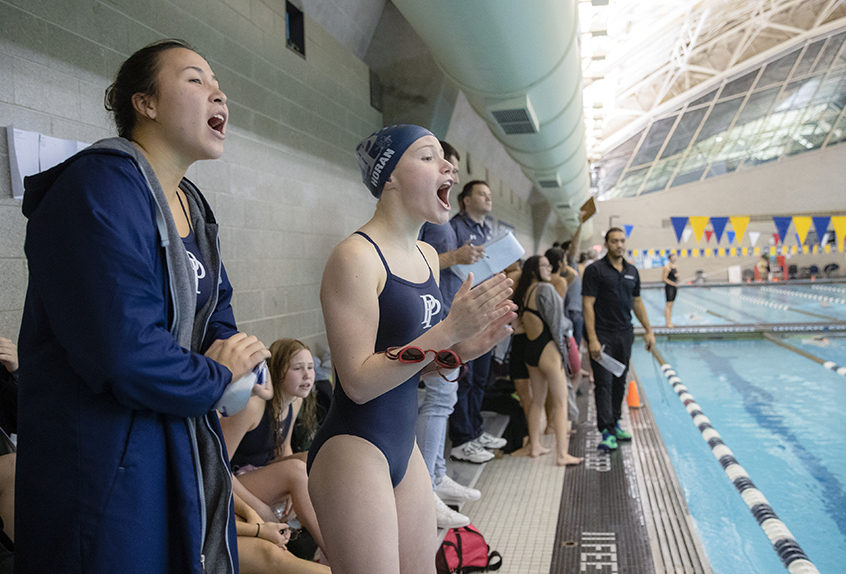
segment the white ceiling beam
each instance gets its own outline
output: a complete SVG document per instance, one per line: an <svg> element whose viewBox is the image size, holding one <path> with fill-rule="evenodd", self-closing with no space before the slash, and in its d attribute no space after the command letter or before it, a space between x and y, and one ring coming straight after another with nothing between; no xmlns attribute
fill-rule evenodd
<svg viewBox="0 0 846 574"><path fill-rule="evenodd" d="M825 7L823 7L814 23L814 28L820 26L834 11L843 0L830 0Z"/></svg>

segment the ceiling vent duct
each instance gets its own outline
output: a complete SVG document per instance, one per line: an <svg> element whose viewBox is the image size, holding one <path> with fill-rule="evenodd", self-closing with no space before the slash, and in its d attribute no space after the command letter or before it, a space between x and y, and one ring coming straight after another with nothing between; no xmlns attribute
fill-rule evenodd
<svg viewBox="0 0 846 574"><path fill-rule="evenodd" d="M579 207L589 195L589 187L582 92L583 83L579 42L578 0L534 0L527 2L508 0L391 0L429 49L446 76L466 97L469 104L488 124L493 135L521 168L552 207L564 203ZM558 210L556 214L565 225L574 229L578 223L578 209Z"/></svg>
<svg viewBox="0 0 846 574"><path fill-rule="evenodd" d="M506 135L523 134L533 134L538 132L538 120L527 95L521 98L515 98L499 102L497 104L489 106L489 110L496 123L503 131Z"/></svg>
<svg viewBox="0 0 846 574"><path fill-rule="evenodd" d="M537 174L536 182L541 189L551 189L560 188L562 184L562 181L559 173L555 172L550 172Z"/></svg>

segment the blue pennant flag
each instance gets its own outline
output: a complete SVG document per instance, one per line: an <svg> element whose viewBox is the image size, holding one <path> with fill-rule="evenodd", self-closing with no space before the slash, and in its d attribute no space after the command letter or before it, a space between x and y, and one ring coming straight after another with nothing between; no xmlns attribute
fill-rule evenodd
<svg viewBox="0 0 846 574"><path fill-rule="evenodd" d="M774 216L773 220L777 230L779 241L783 244L786 238L788 230L792 221L792 217Z"/></svg>
<svg viewBox="0 0 846 574"><path fill-rule="evenodd" d="M816 217L812 217L814 227L817 237L817 242L821 244L827 231L828 226L830 222L830 216L820 216Z"/></svg>
<svg viewBox="0 0 846 574"><path fill-rule="evenodd" d="M716 238L716 243L719 244L724 231L729 219L728 217L711 217L710 219Z"/></svg>
<svg viewBox="0 0 846 574"><path fill-rule="evenodd" d="M727 238L730 245L734 243L735 239L735 232L731 230L730 230L726 232L727 234Z"/></svg>
<svg viewBox="0 0 846 574"><path fill-rule="evenodd" d="M671 221L677 238L677 242L681 243L683 233L686 226L688 222L688 217L671 217Z"/></svg>
<svg viewBox="0 0 846 574"><path fill-rule="evenodd" d="M631 224L625 224L624 227L626 237L627 239L630 235L633 229L633 225Z"/></svg>

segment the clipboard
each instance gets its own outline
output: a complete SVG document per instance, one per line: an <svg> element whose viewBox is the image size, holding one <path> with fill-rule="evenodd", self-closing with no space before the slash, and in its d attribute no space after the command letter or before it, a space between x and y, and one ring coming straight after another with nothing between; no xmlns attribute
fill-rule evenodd
<svg viewBox="0 0 846 574"><path fill-rule="evenodd" d="M525 250L510 230L496 236L484 244L484 256L478 261L472 264L460 264L450 267L463 282L471 271L474 275L473 286L477 285L503 270L525 255Z"/></svg>
<svg viewBox="0 0 846 574"><path fill-rule="evenodd" d="M580 211L584 211L586 213L584 221L586 221L596 213L596 206L595 201L593 196L590 196L584 203L580 208Z"/></svg>

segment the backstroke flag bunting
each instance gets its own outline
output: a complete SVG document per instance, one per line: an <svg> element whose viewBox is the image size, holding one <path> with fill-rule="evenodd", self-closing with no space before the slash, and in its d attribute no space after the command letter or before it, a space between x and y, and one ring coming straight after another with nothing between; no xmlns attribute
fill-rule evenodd
<svg viewBox="0 0 846 574"><path fill-rule="evenodd" d="M754 247L758 240L760 236L760 232L754 232L750 231L748 234L750 240L750 244Z"/></svg>
<svg viewBox="0 0 846 574"><path fill-rule="evenodd" d="M829 225L831 217L829 216L816 216L812 218L814 227L817 237L817 242L820 243L823 241Z"/></svg>
<svg viewBox="0 0 846 574"><path fill-rule="evenodd" d="M750 216L733 216L729 218L729 219L734 230L738 244L741 243L747 227L750 220Z"/></svg>
<svg viewBox="0 0 846 574"><path fill-rule="evenodd" d="M837 241L837 249L842 252L843 249L844 235L846 235L846 216L832 216L831 221L834 228Z"/></svg>
<svg viewBox="0 0 846 574"><path fill-rule="evenodd" d="M710 218L707 216L690 216L689 219L693 232L695 238L698 244L701 240L705 230L705 228Z"/></svg>
<svg viewBox="0 0 846 574"><path fill-rule="evenodd" d="M710 219L716 238L716 242L718 245L721 240L723 233L728 222L728 217L711 217Z"/></svg>
<svg viewBox="0 0 846 574"><path fill-rule="evenodd" d="M774 216L773 220L777 230L778 240L783 243L787 237L788 232L792 218L790 217L778 216Z"/></svg>
<svg viewBox="0 0 846 574"><path fill-rule="evenodd" d="M796 232L799 245L804 245L807 237L807 235L812 223L811 217L807 216L793 216L793 224Z"/></svg>
<svg viewBox="0 0 846 574"><path fill-rule="evenodd" d="M688 222L688 217L671 217L671 222L675 232L677 238L677 242L682 242L682 235Z"/></svg>

